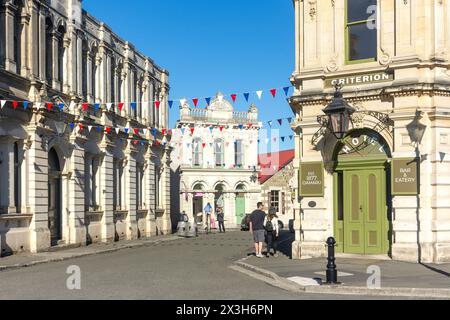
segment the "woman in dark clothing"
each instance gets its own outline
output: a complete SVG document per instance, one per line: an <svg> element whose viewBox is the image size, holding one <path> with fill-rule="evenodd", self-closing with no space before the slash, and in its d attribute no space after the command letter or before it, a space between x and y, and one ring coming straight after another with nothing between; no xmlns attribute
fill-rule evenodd
<svg viewBox="0 0 450 320"><path fill-rule="evenodd" d="M271 253L271 249L273 249L273 254L271 254L275 257L278 257L277 250L277 242L279 235L279 231L278 218L276 214L276 210L272 207L269 211L269 215L265 218L264 225L266 230L267 252L267 256L268 258Z"/></svg>
<svg viewBox="0 0 450 320"><path fill-rule="evenodd" d="M219 226L219 232L222 233L222 232L225 233L224 220L224 214L222 208L218 208L217 211L217 219Z"/></svg>

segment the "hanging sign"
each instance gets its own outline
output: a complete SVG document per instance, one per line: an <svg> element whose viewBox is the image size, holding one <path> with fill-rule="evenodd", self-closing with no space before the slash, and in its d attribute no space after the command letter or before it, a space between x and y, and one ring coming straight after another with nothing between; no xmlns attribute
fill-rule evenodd
<svg viewBox="0 0 450 320"><path fill-rule="evenodd" d="M302 163L300 166L300 170L299 189L301 197L322 197L324 194L324 170L322 162L314 162L310 163Z"/></svg>
<svg viewBox="0 0 450 320"><path fill-rule="evenodd" d="M403 159L393 159L391 168L392 172L391 174L392 178L392 195L417 195L418 193L417 158L405 158Z"/></svg>

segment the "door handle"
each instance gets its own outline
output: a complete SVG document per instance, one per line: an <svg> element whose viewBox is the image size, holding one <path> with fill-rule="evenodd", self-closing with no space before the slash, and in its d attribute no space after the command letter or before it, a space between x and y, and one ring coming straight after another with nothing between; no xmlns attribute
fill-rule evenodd
<svg viewBox="0 0 450 320"><path fill-rule="evenodd" d="M360 205L360 208L359 208L361 212L363 211L363 207L364 206Z"/></svg>

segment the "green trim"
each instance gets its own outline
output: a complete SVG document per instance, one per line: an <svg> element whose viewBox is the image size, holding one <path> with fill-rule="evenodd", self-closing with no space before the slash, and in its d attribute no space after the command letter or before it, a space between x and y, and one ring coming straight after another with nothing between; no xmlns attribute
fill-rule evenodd
<svg viewBox="0 0 450 320"><path fill-rule="evenodd" d="M340 236L344 234L344 221L339 221L338 218L338 211L339 207L338 198L338 172L334 172L333 175L333 212L334 230L334 234L337 244L335 251L339 253L344 253L344 239ZM339 231L342 230L342 232Z"/></svg>
<svg viewBox="0 0 450 320"><path fill-rule="evenodd" d="M356 24L366 23L369 21L376 21L376 19L371 19L359 21L352 22L348 23L348 0L345 0L344 19L344 24L345 46L345 65L350 65L366 63L375 62L377 61L377 53L375 57L366 59L354 60L350 60L349 53L350 55L349 48L349 26L358 25ZM378 39L377 41L377 49L378 47Z"/></svg>

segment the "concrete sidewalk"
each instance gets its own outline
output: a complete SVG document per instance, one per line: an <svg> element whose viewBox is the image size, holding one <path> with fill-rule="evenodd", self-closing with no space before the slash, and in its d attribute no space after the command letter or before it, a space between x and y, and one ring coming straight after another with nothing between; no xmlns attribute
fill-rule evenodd
<svg viewBox="0 0 450 320"><path fill-rule="evenodd" d="M277 258L272 257L259 259L253 256L249 256L235 262L235 266L242 269L250 276L254 273L255 277L264 277L271 283L277 282L279 286L291 291L322 293L368 295L432 298L441 298L450 299L450 264L420 264L401 262L389 260L377 260L361 258L335 258L338 272L338 280L342 284L335 286L325 285L327 260L326 258L299 260L292 260L288 257L291 240L283 234L282 240L281 251L287 255L280 254ZM368 273L371 266L378 266L381 277L381 288L369 288L367 283L373 272Z"/></svg>
<svg viewBox="0 0 450 320"><path fill-rule="evenodd" d="M70 249L54 248L48 252L43 252L35 254L28 253L18 254L0 258L0 272L13 269L28 267L35 265L65 260L98 254L115 252L121 250L131 248L135 248L153 245L165 242L178 240L182 238L175 235L167 235L163 236L156 236L152 238L128 241L124 241L109 243L99 243Z"/></svg>

